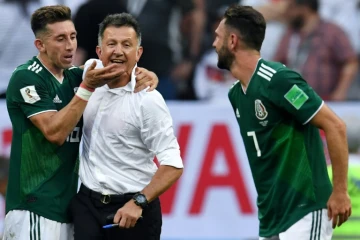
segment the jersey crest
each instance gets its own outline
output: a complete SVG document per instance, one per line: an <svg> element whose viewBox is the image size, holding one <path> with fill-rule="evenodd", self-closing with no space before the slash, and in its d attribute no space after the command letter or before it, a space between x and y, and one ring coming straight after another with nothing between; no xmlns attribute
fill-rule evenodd
<svg viewBox="0 0 360 240"><path fill-rule="evenodd" d="M263 120L268 116L268 112L267 112L265 107L261 101L262 100L256 99L255 102L255 113L257 118L261 120Z"/></svg>
<svg viewBox="0 0 360 240"><path fill-rule="evenodd" d="M25 102L32 104L40 100L42 100L41 99L36 90L34 85L30 86L27 86L21 89L20 90L22 96Z"/></svg>

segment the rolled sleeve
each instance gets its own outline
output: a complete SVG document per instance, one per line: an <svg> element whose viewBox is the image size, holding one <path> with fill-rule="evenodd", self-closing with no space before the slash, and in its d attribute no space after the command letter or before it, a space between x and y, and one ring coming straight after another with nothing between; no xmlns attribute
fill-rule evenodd
<svg viewBox="0 0 360 240"><path fill-rule="evenodd" d="M183 163L180 154L180 148L174 133L172 122L172 118L163 98L157 91L147 93L141 104L141 137L144 143L150 151L154 152L160 164L161 165L165 165L172 166L176 168L183 168Z"/></svg>

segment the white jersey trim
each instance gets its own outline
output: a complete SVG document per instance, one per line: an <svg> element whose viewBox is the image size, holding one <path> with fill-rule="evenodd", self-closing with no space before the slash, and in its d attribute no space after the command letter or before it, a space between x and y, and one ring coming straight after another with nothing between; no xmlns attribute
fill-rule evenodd
<svg viewBox="0 0 360 240"><path fill-rule="evenodd" d="M53 109L49 110L42 111L32 114L26 117L29 118L36 115L47 112L56 111L58 110L51 110Z"/></svg>
<svg viewBox="0 0 360 240"><path fill-rule="evenodd" d="M303 123L303 125L307 124L310 120L311 122L311 120L320 110L323 106L324 105L324 101L323 100L320 106L315 112L307 121Z"/></svg>

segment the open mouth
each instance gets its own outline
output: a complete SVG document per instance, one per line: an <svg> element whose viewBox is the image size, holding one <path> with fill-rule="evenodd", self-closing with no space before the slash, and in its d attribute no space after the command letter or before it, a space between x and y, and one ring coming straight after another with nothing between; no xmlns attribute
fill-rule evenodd
<svg viewBox="0 0 360 240"><path fill-rule="evenodd" d="M73 57L73 55L68 55L64 57L67 61L72 61Z"/></svg>
<svg viewBox="0 0 360 240"><path fill-rule="evenodd" d="M112 62L110 63L123 64L126 62L124 60L114 59L110 61Z"/></svg>

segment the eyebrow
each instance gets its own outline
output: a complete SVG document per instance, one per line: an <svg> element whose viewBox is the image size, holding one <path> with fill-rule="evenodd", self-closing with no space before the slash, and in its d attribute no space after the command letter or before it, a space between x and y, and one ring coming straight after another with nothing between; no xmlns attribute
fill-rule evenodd
<svg viewBox="0 0 360 240"><path fill-rule="evenodd" d="M55 38L64 37L66 37L67 34L63 33L60 34L56 35L55 34ZM77 34L76 30L75 32L73 32L69 35L75 35L73 34L77 35Z"/></svg>

